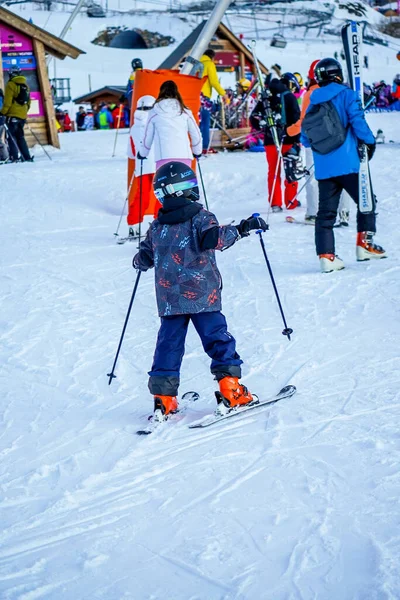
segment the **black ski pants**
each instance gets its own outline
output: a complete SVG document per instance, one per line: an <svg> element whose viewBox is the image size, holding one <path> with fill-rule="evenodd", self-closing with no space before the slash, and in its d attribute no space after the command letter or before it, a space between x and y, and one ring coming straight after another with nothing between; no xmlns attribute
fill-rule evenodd
<svg viewBox="0 0 400 600"><path fill-rule="evenodd" d="M359 209L359 177L358 173L352 173L318 181L319 191L319 207L316 220L315 229L315 235L316 251L317 255L324 254L335 254L335 242L333 230L337 214L341 193L345 190L355 202L357 206L357 232L365 231L376 232L376 225L375 204L373 212L369 213L361 213Z"/></svg>
<svg viewBox="0 0 400 600"><path fill-rule="evenodd" d="M25 161L30 161L31 157L29 151L24 135L24 130L25 120L16 117L12 117L7 120L7 126L9 130L8 143L10 152L10 156L11 160L18 160L18 150L22 156Z"/></svg>

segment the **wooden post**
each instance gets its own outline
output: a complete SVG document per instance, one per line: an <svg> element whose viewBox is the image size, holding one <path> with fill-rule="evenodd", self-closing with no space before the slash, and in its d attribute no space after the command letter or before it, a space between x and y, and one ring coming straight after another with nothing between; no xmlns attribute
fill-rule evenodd
<svg viewBox="0 0 400 600"><path fill-rule="evenodd" d="M3 71L2 62L2 58L1 41L0 43L0 87L3 91L4 93L4 88L5 88ZM1 24L0 26L1 28Z"/></svg>
<svg viewBox="0 0 400 600"><path fill-rule="evenodd" d="M240 52L239 56L240 62L240 79L245 78L245 57L243 52Z"/></svg>
<svg viewBox="0 0 400 600"><path fill-rule="evenodd" d="M33 47L37 65L37 71L39 83L44 105L45 116L47 128L49 144L60 149L60 145L57 131L54 106L53 103L51 89L47 69L44 46L42 42L34 38L33 39Z"/></svg>

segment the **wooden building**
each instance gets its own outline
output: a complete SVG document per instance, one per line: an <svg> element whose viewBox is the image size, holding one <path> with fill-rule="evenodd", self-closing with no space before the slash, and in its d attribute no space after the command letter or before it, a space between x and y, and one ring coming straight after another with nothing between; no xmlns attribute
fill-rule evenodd
<svg viewBox="0 0 400 600"><path fill-rule="evenodd" d="M46 55L51 55L58 59L71 58L76 59L83 51L42 29L10 11L0 6L0 86L3 90L8 80L6 76L11 66L18 66L27 80L31 93L31 107L27 119L26 138L29 146L33 146L36 142L29 128L33 131L41 144L49 144L58 148L59 144L52 93L46 62Z"/></svg>
<svg viewBox="0 0 400 600"><path fill-rule="evenodd" d="M251 52L247 46L224 24L220 23L209 45L216 52L215 59L217 71L222 72L234 72L237 81L243 78L250 77L256 73L253 57ZM187 55L189 55L195 43L199 37L207 21L203 21L192 32L163 62L158 69L168 69L172 70L179 69ZM250 132L251 127L244 127L232 129L225 129L225 123L224 112L221 117L222 128L212 129L211 146L215 148L226 148L235 147L235 144L230 141L239 138L244 141L245 135ZM267 75L269 71L264 64L258 61L262 75Z"/></svg>
<svg viewBox="0 0 400 600"><path fill-rule="evenodd" d="M215 61L218 71L231 72L235 72L237 80L246 77L246 75L255 73L253 57L251 52L243 42L224 24L220 23L209 45L216 53ZM178 69L183 61L190 52L201 33L206 23L205 19L191 33L163 62L158 69ZM269 71L259 60L260 69L264 75L268 75Z"/></svg>
<svg viewBox="0 0 400 600"><path fill-rule="evenodd" d="M105 86L97 90L92 91L85 94L74 99L73 102L78 105L81 104L90 104L93 108L95 105L99 106L103 102L108 103L119 104L126 91L126 86L112 86Z"/></svg>

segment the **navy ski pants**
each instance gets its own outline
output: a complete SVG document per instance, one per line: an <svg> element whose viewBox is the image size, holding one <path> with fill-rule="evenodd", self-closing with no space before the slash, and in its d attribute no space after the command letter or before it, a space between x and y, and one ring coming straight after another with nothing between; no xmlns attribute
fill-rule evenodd
<svg viewBox="0 0 400 600"><path fill-rule="evenodd" d="M185 349L185 341L189 323L191 320L200 337L205 351L212 360L211 365L211 372L218 381L227 376L240 377L242 361L236 351L236 341L228 331L225 316L219 311L194 314L188 314L162 317L153 362L152 369L149 373L149 390L154 395L161 395L176 396L178 392L181 365Z"/></svg>
<svg viewBox="0 0 400 600"><path fill-rule="evenodd" d="M357 205L357 231L361 232L365 231L376 232L375 215L375 209L370 213L361 213L359 209L359 198L358 173L352 173L318 181L319 191L319 206L315 226L315 235L316 251L317 255L335 253L335 243L333 229L337 214L341 194L344 189L347 192Z"/></svg>

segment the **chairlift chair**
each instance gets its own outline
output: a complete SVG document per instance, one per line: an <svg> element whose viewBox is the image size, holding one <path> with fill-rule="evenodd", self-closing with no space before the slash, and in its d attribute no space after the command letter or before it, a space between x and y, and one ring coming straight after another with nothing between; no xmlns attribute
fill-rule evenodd
<svg viewBox="0 0 400 600"><path fill-rule="evenodd" d="M287 46L287 42L283 34L278 33L273 35L272 40L271 38L270 46L277 48L284 48Z"/></svg>

